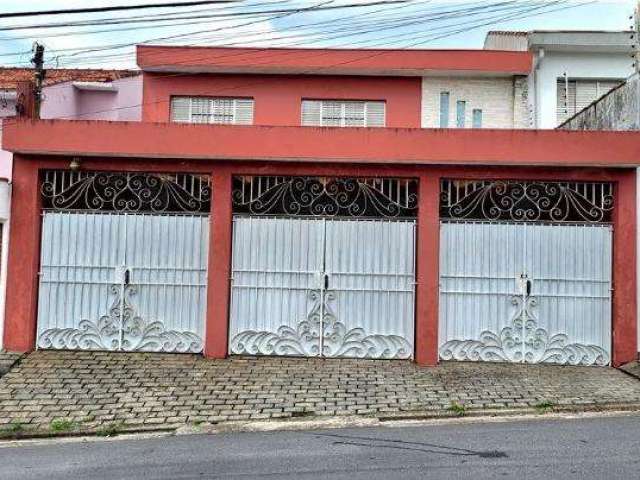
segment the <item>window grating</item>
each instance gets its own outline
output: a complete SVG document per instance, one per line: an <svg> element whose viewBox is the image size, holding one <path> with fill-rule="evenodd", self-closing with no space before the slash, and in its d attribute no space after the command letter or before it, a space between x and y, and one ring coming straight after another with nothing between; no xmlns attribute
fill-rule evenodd
<svg viewBox="0 0 640 480"><path fill-rule="evenodd" d="M417 213L418 193L418 181L414 179L378 178L301 177L267 176L234 176L232 197L234 214L271 215L365 217L415 217Z"/></svg>
<svg viewBox="0 0 640 480"><path fill-rule="evenodd" d="M59 170L48 170L41 174L41 194L44 209L62 211L80 210L118 212L192 213L209 213L211 198L210 180L208 176L181 173L175 174L159 174L128 172L94 172Z"/></svg>
<svg viewBox="0 0 640 480"><path fill-rule="evenodd" d="M536 222L574 222L586 223L611 222L614 203L613 184L596 182L565 182L466 180L445 179L441 181L440 217L444 219Z"/></svg>

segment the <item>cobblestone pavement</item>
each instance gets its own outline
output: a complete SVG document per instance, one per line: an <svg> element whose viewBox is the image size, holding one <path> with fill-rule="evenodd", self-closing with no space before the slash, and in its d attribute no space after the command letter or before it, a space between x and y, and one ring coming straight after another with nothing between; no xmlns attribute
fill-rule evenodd
<svg viewBox="0 0 640 480"><path fill-rule="evenodd" d="M0 350L0 377L7 373L10 369L19 359L22 355L21 354L6 352Z"/></svg>
<svg viewBox="0 0 640 480"><path fill-rule="evenodd" d="M640 361L636 361L629 363L620 367L620 369L640 379Z"/></svg>
<svg viewBox="0 0 640 480"><path fill-rule="evenodd" d="M493 364L445 363L438 367L420 367L410 362L392 361L261 358L236 358L225 360L209 360L193 355L39 351L28 355L0 380L0 426L18 422L25 428L48 429L54 419L65 419L76 428L89 429L116 423L126 427L174 427L191 423L291 417L311 415L368 415L385 416L408 412L448 410L453 402L463 403L466 408L530 407L546 401L554 405L577 405L633 403L640 404L640 381L619 371L607 368Z"/></svg>

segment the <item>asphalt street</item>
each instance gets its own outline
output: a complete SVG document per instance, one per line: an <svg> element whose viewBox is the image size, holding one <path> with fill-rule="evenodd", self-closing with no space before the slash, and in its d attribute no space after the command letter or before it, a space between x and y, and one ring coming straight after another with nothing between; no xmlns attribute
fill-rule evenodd
<svg viewBox="0 0 640 480"><path fill-rule="evenodd" d="M566 420L520 421L497 423L459 424L301 431L177 436L161 438L0 446L0 478L9 480L144 479L377 479L517 479L521 480L554 479L640 479L640 415Z"/></svg>

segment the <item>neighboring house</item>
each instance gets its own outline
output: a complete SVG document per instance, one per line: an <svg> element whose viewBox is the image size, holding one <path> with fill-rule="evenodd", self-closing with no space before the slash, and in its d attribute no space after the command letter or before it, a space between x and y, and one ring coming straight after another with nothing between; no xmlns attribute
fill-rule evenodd
<svg viewBox="0 0 640 480"><path fill-rule="evenodd" d="M587 131L591 130L606 131L640 131L640 77L636 73L625 82L585 108L561 124L558 128L564 130L574 130ZM637 187L637 193L640 192L640 182ZM638 244L640 248L640 234L638 234Z"/></svg>
<svg viewBox="0 0 640 480"><path fill-rule="evenodd" d="M632 42L632 32L618 31L539 31L523 32L496 31L487 33L484 48L488 50L530 51L534 56L534 67L528 82L528 99L530 119L530 126L534 128L553 128L622 82L633 73Z"/></svg>
<svg viewBox="0 0 640 480"><path fill-rule="evenodd" d="M212 358L246 354L405 359L432 365L442 359L616 366L634 359L637 347L635 246L636 215L635 188L640 133L533 131L519 129L518 85L531 72L532 54L526 51L239 49L139 46L137 58L143 77L142 122L66 121L12 122L7 126L3 146L14 153L13 227L4 340L8 349L26 352L35 348L202 353Z"/></svg>
<svg viewBox="0 0 640 480"><path fill-rule="evenodd" d="M48 69L45 78L41 114L41 118L69 118L111 120L140 120L141 113L142 81L139 72L122 70L70 69ZM3 320L6 284L6 259L8 254L10 201L11 197L12 156L10 152L0 149L0 350L2 345ZM16 107L18 100L17 89L20 82L30 82L34 76L34 70L29 68L0 68L0 141L7 125L16 121Z"/></svg>

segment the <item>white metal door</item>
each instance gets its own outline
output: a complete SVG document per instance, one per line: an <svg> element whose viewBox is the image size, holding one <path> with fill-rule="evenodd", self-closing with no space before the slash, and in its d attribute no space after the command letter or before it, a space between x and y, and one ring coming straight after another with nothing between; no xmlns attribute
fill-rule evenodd
<svg viewBox="0 0 640 480"><path fill-rule="evenodd" d="M37 343L39 348L142 351L197 352L203 349L208 238L208 217L195 215L152 215L138 214L45 212L43 219Z"/></svg>
<svg viewBox="0 0 640 480"><path fill-rule="evenodd" d="M318 219L267 218L249 216L243 217L234 217L233 233L232 278L230 326L230 352L236 354L316 356L320 351L320 312L309 312L309 305L315 302L320 291L323 241L323 221Z"/></svg>
<svg viewBox="0 0 640 480"><path fill-rule="evenodd" d="M323 355L330 357L386 358L411 358L413 354L414 322L414 253L415 221L359 220L330 219L326 221L324 270L326 277L325 305L326 309L323 342Z"/></svg>
<svg viewBox="0 0 640 480"><path fill-rule="evenodd" d="M234 218L232 298L230 329L230 352L237 354L286 355L373 358L409 358L413 355L414 261L414 221L347 220L316 218L267 218L254 216Z"/></svg>
<svg viewBox="0 0 640 480"><path fill-rule="evenodd" d="M611 272L611 228L606 225L574 225L472 222L442 222L441 227L441 243L440 330L439 335L440 357L444 359L599 365L609 364L611 316L610 307Z"/></svg>

